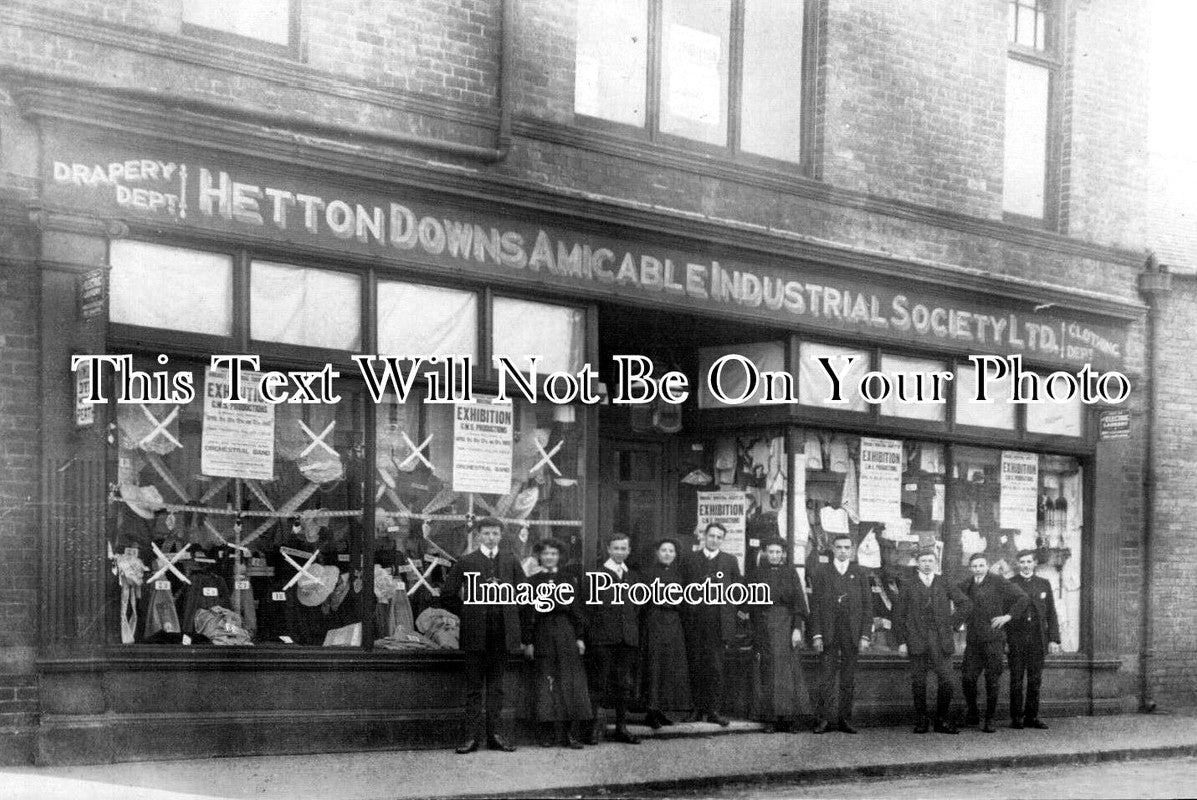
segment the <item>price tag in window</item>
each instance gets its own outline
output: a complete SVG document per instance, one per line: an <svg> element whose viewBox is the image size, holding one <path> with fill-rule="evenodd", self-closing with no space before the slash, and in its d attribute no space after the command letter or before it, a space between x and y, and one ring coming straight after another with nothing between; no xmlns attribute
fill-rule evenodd
<svg viewBox="0 0 1197 800"><path fill-rule="evenodd" d="M282 642L288 644L293 644L294 642L291 637L285 635L278 637Z"/></svg>
<svg viewBox="0 0 1197 800"><path fill-rule="evenodd" d="M202 587L202 593L204 597L218 597L218 589L215 587Z"/></svg>
<svg viewBox="0 0 1197 800"><path fill-rule="evenodd" d="M346 563L350 562L350 554L346 553L341 553L343 554L338 554L337 558L338 562Z"/></svg>
<svg viewBox="0 0 1197 800"><path fill-rule="evenodd" d="M271 600L277 602L281 602L286 600L286 593L282 591L274 591L271 595Z"/></svg>
<svg viewBox="0 0 1197 800"><path fill-rule="evenodd" d="M397 533L402 529L397 525L390 525L385 529L389 533Z"/></svg>
<svg viewBox="0 0 1197 800"><path fill-rule="evenodd" d="M157 580L154 584L155 590L163 590L168 591L172 588L169 580Z"/></svg>
<svg viewBox="0 0 1197 800"><path fill-rule="evenodd" d="M758 548L760 547L760 539L756 538L751 538L753 539L749 539L748 544L749 547Z"/></svg>
<svg viewBox="0 0 1197 800"><path fill-rule="evenodd" d="M183 633L182 638L182 645L191 645L192 643L191 637Z"/></svg>
<svg viewBox="0 0 1197 800"><path fill-rule="evenodd" d="M234 589L237 591L241 591L250 590L251 586L250 581L246 580L236 580L234 583Z"/></svg>
<svg viewBox="0 0 1197 800"><path fill-rule="evenodd" d="M828 556L824 555L820 555L822 556L819 556L819 562L824 564L829 563L830 560Z"/></svg>

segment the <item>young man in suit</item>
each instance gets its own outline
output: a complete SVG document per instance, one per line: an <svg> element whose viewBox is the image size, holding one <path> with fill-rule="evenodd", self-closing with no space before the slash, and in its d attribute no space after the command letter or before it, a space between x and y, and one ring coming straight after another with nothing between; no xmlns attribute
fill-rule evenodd
<svg viewBox="0 0 1197 800"><path fill-rule="evenodd" d="M693 719L707 721L725 727L730 723L721 713L724 690L724 659L726 647L735 637L737 607L726 603L717 605L683 605L682 615L690 672L691 692L694 708ZM703 548L684 556L681 568L682 584L700 584L708 580L726 586L742 580L736 557L720 550L727 531L717 523L710 523L703 533Z"/></svg>
<svg viewBox="0 0 1197 800"><path fill-rule="evenodd" d="M460 647L465 657L466 715L467 737L455 750L462 755L477 750L484 739L488 749L510 752L516 750L497 733L503 706L503 676L508 653L519 651L521 633L518 607L514 604L480 603L471 595L471 586L494 585L517 585L525 581L525 576L513 554L499 550L503 523L489 516L476 523L479 549L461 557L449 572L442 590L442 598L457 609L460 617Z"/></svg>
<svg viewBox="0 0 1197 800"><path fill-rule="evenodd" d="M1011 583L1023 591L1029 600L1026 610L1022 615L1013 618L1007 626L1010 674L1011 728L1047 729L1047 725L1038 718L1041 678L1046 654L1060 652L1060 634L1052 589L1049 581L1035 575L1036 551L1027 549L1017 553L1018 574L1011 579ZM1026 689L1024 706L1024 676Z"/></svg>
<svg viewBox="0 0 1197 800"><path fill-rule="evenodd" d="M605 703L615 711L615 730L609 740L629 744L639 744L640 740L626 729L626 711L639 649L639 606L629 602L615 603L615 590L598 591L591 597L591 587L597 589L606 583L600 576L605 575L613 585L642 583L640 577L625 563L630 551L629 535L617 533L609 538L607 545L607 561L587 575L584 588L586 639L585 655L595 722L582 738L584 743L595 744L603 727L600 706Z"/></svg>
<svg viewBox="0 0 1197 800"><path fill-rule="evenodd" d="M996 711L1005 645L1004 627L1014 618L1024 615L1028 601L1022 590L1000 576L990 573L987 557L979 552L969 558L970 577L959 584L959 588L971 601L972 607L966 623L967 627L966 644L962 668L962 685L967 705L965 726L975 726L981 721L977 703L978 691L977 679L984 671L986 691L986 709L981 732L994 733L993 720Z"/></svg>
<svg viewBox="0 0 1197 800"><path fill-rule="evenodd" d="M814 649L820 654L818 721L813 731L820 734L829 731L833 717L839 731L853 734L858 731L850 724L854 694L855 671L860 650L870 647L873 620L872 597L869 572L851 561L854 545L852 538L844 533L833 539L833 560L829 563L820 563L813 571L811 579L813 593L810 627ZM838 677L839 684L838 705L833 695Z"/></svg>
<svg viewBox="0 0 1197 800"><path fill-rule="evenodd" d="M971 602L961 591L935 572L938 561L935 549L924 549L917 554L917 571L913 577L903 581L898 593L893 614L893 629L900 655L909 656L913 697L917 718L914 734L926 734L929 729L926 682L928 672L935 673L937 685L936 710L933 729L938 733L955 734L959 731L948 719L953 691L951 660L955 648L953 630L966 619L971 609Z"/></svg>

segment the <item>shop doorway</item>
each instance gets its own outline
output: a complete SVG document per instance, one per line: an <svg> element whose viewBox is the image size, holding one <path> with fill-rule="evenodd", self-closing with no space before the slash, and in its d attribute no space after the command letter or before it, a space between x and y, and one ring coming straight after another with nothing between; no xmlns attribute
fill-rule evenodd
<svg viewBox="0 0 1197 800"><path fill-rule="evenodd" d="M604 436L600 439L599 559L605 559L605 542L614 532L627 533L631 538L632 562L642 568L653 563L652 552L654 543L674 530L674 513L676 498L666 477L668 473L668 447L661 441L640 441Z"/></svg>

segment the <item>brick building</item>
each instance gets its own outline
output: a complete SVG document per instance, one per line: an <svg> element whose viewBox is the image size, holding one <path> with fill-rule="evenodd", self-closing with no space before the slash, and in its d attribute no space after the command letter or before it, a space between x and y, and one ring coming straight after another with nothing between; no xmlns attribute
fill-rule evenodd
<svg viewBox="0 0 1197 800"><path fill-rule="evenodd" d="M1174 595L1192 565L1187 514L1191 285L1160 293L1153 313L1140 289L1149 242L1146 145L1146 9L1113 0L894 0L537 2L469 0L454 3L345 0L10 2L0 3L0 554L0 722L3 760L46 763L444 744L460 711L458 654L396 644L397 607L419 617L449 560L468 546L473 515L492 512L508 521L507 544L525 557L540 536L563 538L574 562L593 563L611 531L631 532L636 559L649 562L659 537L690 538L714 490L747 498L730 540L749 567L763 538L780 534L803 569L826 557L829 536L846 529L876 564L876 643L857 682L863 714L882 721L906 714L905 667L887 637L888 592L921 544L941 547L944 573L963 576L968 553L983 550L997 568L1034 546L1062 613L1064 654L1051 658L1045 680L1048 713L1129 713L1151 698L1192 702L1192 634ZM482 454L467 452L449 408L369 395L351 354L473 355L480 395L497 390L490 355L542 355L541 372L595 364L609 396L619 391L611 356L638 353L698 381L716 359L733 351L797 376L794 403L726 405L702 389L680 406L517 403ZM1018 355L1039 375L1091 365L1130 376L1129 439L1098 440L1100 404L969 404L970 353ZM205 366L213 353L260 353L264 369L340 368L340 403L221 413L204 390L222 384ZM132 354L139 370L159 370L158 353L193 380L198 400L78 406L71 354ZM941 370L956 376L945 404L828 404L819 356L893 373ZM187 646L199 611L217 603L239 612L254 646ZM313 563L340 572L340 601L296 591ZM392 571L404 576L410 599L370 591ZM728 710L750 714L749 687L734 685ZM887 453L901 466L887 477L869 466Z"/></svg>

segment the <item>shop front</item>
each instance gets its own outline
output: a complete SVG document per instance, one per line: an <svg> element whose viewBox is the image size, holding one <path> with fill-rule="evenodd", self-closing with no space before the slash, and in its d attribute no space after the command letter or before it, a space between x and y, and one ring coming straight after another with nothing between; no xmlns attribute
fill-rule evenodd
<svg viewBox="0 0 1197 800"><path fill-rule="evenodd" d="M454 619L439 608L445 571L471 545L473 520L492 515L504 520L506 543L531 570L537 540L559 538L572 561L592 565L612 531L631 534L634 559L647 565L660 537L691 544L698 526L718 517L728 528L727 548L750 570L763 540L781 536L800 570L827 558L831 536L848 532L875 577L875 644L857 682L864 716L883 720L904 710L904 665L887 633L894 586L920 546L938 549L945 574L962 577L974 551L1008 572L1019 549L1035 549L1060 611L1064 653L1049 661L1046 710L1084 714L1116 709L1115 602L1107 587L1121 531L1101 513L1120 474L1117 452L1097 442L1096 408L1079 402L1020 404L1003 401L1010 378L987 382L994 402L975 404L971 354L1021 355L1029 372L1121 369L1134 306L973 275L948 288L909 265L582 200L546 197L500 182L408 169L403 180L281 155L276 160L96 129L45 114L41 210L44 491L57 510L43 518L40 761L51 763L445 745L455 737L462 701ZM691 390L685 402L622 403L616 356L644 355L655 371L686 374ZM867 402L859 379L872 370L889 374L946 373L944 402ZM601 403L555 402L589 364ZM213 368L212 355L253 354L234 404L230 370ZM100 361L72 375L71 356L130 355L128 362ZM729 701L740 714L751 714L751 684L737 683ZM522 715L521 670L511 669L511 714ZM704 377L727 355L721 376L716 397ZM842 382L843 401L833 402L829 364ZM777 375L751 384L748 366ZM266 387L297 402L264 402ZM110 402L83 402L98 387ZM362 364L359 353L395 357Z"/></svg>

